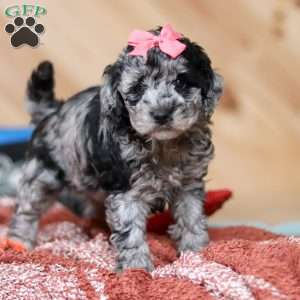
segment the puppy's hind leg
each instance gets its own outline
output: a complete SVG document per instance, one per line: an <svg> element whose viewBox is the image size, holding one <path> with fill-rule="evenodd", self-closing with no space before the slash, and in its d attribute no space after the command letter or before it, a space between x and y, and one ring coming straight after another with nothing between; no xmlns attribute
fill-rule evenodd
<svg viewBox="0 0 300 300"><path fill-rule="evenodd" d="M59 191L61 184L59 180L58 181L57 171L45 167L43 163L34 157L33 159L25 163L23 171L23 176L18 191L18 196L15 213L11 222L8 233L8 238L6 243L6 247L10 248L11 245L21 245L28 249L30 249L34 247L36 239L40 217L49 207L53 202L55 194ZM2 247L5 247L5 243L2 242Z"/></svg>

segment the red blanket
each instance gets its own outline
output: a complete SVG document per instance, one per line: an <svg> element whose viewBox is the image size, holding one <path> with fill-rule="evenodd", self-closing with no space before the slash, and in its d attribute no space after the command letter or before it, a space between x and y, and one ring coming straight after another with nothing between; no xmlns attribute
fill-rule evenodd
<svg viewBox="0 0 300 300"><path fill-rule="evenodd" d="M259 229L247 227L232 227L209 230L212 242L200 253L186 253L177 259L174 246L167 235L148 233L148 239L156 268L151 274L138 270L132 270L117 274L113 273L115 255L107 240L107 234L75 217L61 207L55 207L44 217L39 235L37 248L32 252L23 254L10 251L0 254L0 300L23 299L90 299L113 300L153 300L166 299L183 300L216 299L220 300L283 299L300 299L300 238L279 236ZM9 208L0 208L0 236L5 235L10 212Z"/></svg>

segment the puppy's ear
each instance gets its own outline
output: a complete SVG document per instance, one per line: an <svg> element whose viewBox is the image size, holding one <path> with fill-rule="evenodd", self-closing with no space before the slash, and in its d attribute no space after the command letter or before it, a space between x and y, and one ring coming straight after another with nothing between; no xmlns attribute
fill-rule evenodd
<svg viewBox="0 0 300 300"><path fill-rule="evenodd" d="M118 86L120 82L122 69L120 64L117 62L115 63L107 66L104 71L103 76L103 84L100 95L101 97L101 101L102 107L101 112L105 115L109 114L114 113L121 103L119 103L118 94Z"/></svg>
<svg viewBox="0 0 300 300"><path fill-rule="evenodd" d="M102 186L107 190L125 190L129 188L129 182L130 172L126 162L121 158L120 142L118 138L124 132L128 132L130 129L129 115L118 89L121 78L122 67L117 61L115 64L106 67L103 76L103 85L100 91L100 100L101 104L100 113L100 131L98 134L98 138L100 142L96 152L98 153L97 162L100 166L99 169L102 170L101 181Z"/></svg>
<svg viewBox="0 0 300 300"><path fill-rule="evenodd" d="M109 81L110 85L112 88L116 88L120 81L120 78L122 70L121 64L118 61L113 64L106 66L103 73L104 79L107 81Z"/></svg>
<svg viewBox="0 0 300 300"><path fill-rule="evenodd" d="M128 111L125 106L124 100L121 95L118 89L120 83L122 71L122 65L118 60L116 63L107 66L104 71L103 76L103 85L101 89L100 95L101 99L101 115L103 119L109 119L105 121L110 121L112 128L119 129L128 129L130 126L129 116Z"/></svg>
<svg viewBox="0 0 300 300"><path fill-rule="evenodd" d="M194 79L198 82L201 89L202 104L202 108L204 112L205 117L209 119L219 99L222 94L223 88L223 80L222 76L213 71L210 59L202 47L186 38L184 38L181 40L186 46L186 48L182 55L186 58L188 68L193 74Z"/></svg>
<svg viewBox="0 0 300 300"><path fill-rule="evenodd" d="M203 102L204 104L204 108L206 116L209 118L212 114L223 92L223 88L224 82L223 78L221 75L214 71L213 73L212 80L210 87L207 93L206 98Z"/></svg>

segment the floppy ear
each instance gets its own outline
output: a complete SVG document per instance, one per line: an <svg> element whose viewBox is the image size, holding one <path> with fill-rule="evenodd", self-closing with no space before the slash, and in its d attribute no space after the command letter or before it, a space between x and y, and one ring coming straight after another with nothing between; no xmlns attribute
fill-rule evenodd
<svg viewBox="0 0 300 300"><path fill-rule="evenodd" d="M120 109L121 104L118 97L118 86L120 81L121 75L122 70L120 65L117 61L116 63L107 66L104 71L103 76L103 85L101 89L100 95L101 99L101 113L102 117L108 116L116 113L116 110Z"/></svg>
<svg viewBox="0 0 300 300"><path fill-rule="evenodd" d="M114 129L121 130L127 130L131 127L129 119L129 115L128 111L125 106L124 101L118 89L121 79L122 67L121 63L117 61L116 63L107 66L104 71L103 76L103 85L100 92L101 104L101 118L106 122L110 122L109 126Z"/></svg>
<svg viewBox="0 0 300 300"><path fill-rule="evenodd" d="M206 99L204 99L204 108L206 116L209 118L212 114L223 92L223 87L224 81L222 76L214 71L213 73L212 80L211 84L206 96Z"/></svg>
<svg viewBox="0 0 300 300"><path fill-rule="evenodd" d="M100 179L101 185L107 190L125 190L129 188L129 180L130 174L129 169L125 161L121 158L120 142L118 138L124 132L128 132L130 124L128 112L121 96L117 89L120 82L122 70L118 62L114 64L106 67L103 76L104 81L100 91L100 101L101 105L100 112L100 128L98 134L98 139L99 143L95 152L97 152L97 158L96 160L101 174Z"/></svg>
<svg viewBox="0 0 300 300"><path fill-rule="evenodd" d="M183 38L181 41L187 46L185 50L182 55L186 58L188 67L194 74L195 80L199 83L201 90L202 104L202 108L204 112L205 117L209 119L212 114L217 103L223 91L223 80L222 76L216 73L212 68L210 59L202 47L186 38Z"/></svg>

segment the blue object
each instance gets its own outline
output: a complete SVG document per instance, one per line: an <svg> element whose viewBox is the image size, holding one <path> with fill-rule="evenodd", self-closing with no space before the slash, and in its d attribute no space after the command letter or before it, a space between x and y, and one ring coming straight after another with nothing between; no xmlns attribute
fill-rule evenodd
<svg viewBox="0 0 300 300"><path fill-rule="evenodd" d="M32 134L33 128L29 127L23 127L25 128L19 127L21 128L0 128L0 145L4 145L16 143L22 143L26 142L30 140Z"/></svg>

